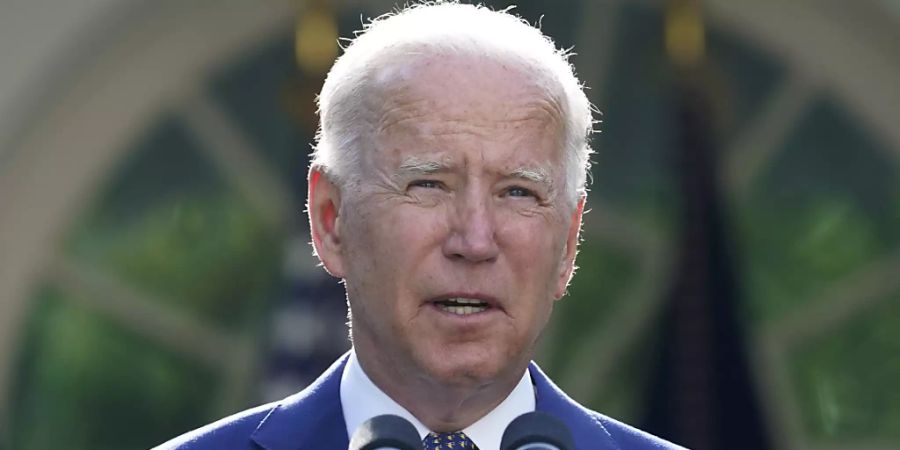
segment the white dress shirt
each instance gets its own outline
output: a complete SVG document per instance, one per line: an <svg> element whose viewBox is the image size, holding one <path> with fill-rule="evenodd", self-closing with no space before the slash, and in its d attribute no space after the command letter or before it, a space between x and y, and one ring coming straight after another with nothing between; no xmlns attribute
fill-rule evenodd
<svg viewBox="0 0 900 450"><path fill-rule="evenodd" d="M342 407L349 437L365 421L378 415L391 414L403 417L414 425L422 439L431 431L409 412L377 387L364 372L356 356L355 351L351 350L351 354L342 374L340 393ZM494 409L471 425L462 430L480 450L499 450L502 434L510 422L518 416L535 410L535 395L527 369L519 382L508 396Z"/></svg>

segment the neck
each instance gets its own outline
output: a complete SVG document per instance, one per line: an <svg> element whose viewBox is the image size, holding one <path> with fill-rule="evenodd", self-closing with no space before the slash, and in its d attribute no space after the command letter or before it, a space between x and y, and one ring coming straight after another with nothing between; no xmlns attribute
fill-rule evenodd
<svg viewBox="0 0 900 450"><path fill-rule="evenodd" d="M525 368L511 370L508 374L486 382L476 383L467 380L460 382L439 381L430 376L420 374L420 371L410 370L408 365L388 361L364 346L354 345L358 360L364 372L378 388L407 410L433 432L449 432L462 430L486 415L506 399L520 380Z"/></svg>

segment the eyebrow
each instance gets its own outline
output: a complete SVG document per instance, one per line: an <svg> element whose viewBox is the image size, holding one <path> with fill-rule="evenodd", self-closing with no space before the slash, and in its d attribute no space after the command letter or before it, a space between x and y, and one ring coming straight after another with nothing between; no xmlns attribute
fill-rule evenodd
<svg viewBox="0 0 900 450"><path fill-rule="evenodd" d="M404 159L398 170L400 175L411 174L430 174L440 172L448 171L450 166L441 162L430 160L424 160L417 157L409 157Z"/></svg>
<svg viewBox="0 0 900 450"><path fill-rule="evenodd" d="M411 176L431 174L450 171L451 167L449 164L439 161L423 159L415 156L411 156L403 160L398 169L398 176ZM553 182L546 169L542 168L524 167L520 167L508 172L504 177L519 179L544 185L551 191L553 187Z"/></svg>
<svg viewBox="0 0 900 450"><path fill-rule="evenodd" d="M514 178L519 178L534 182L551 186L552 182L545 169L539 169L519 168L512 171L509 175Z"/></svg>

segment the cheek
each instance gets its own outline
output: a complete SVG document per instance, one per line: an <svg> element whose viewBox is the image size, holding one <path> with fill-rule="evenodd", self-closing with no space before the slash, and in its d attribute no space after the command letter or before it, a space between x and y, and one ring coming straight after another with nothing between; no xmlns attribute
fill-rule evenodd
<svg viewBox="0 0 900 450"><path fill-rule="evenodd" d="M429 252L440 245L440 240L447 227L445 214L440 206L428 207L412 204L402 204L393 207L390 213L378 219L382 246L391 246L392 253L396 253L413 259L422 252Z"/></svg>
<svg viewBox="0 0 900 450"><path fill-rule="evenodd" d="M446 228L445 222L439 219L439 213L433 209L424 209L413 205L390 202L386 205L371 203L356 205L358 213L347 228L346 246L348 250L348 264L353 265L360 263L364 264L357 273L369 278L376 273L383 278L379 282L400 278L422 262L435 248L439 248L440 230Z"/></svg>
<svg viewBox="0 0 900 450"><path fill-rule="evenodd" d="M508 219L503 222L504 226L498 229L498 239L508 255L511 262L519 270L528 274L534 281L553 278L563 258L563 253L565 245L565 235L559 231L562 227L555 221L543 216L522 217L520 214Z"/></svg>

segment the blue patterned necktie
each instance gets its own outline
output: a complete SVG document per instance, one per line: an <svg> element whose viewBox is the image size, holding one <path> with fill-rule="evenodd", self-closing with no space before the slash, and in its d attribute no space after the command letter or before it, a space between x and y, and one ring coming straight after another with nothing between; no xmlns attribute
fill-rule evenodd
<svg viewBox="0 0 900 450"><path fill-rule="evenodd" d="M429 433L423 440L424 450L479 450L474 444L462 431L450 433Z"/></svg>

